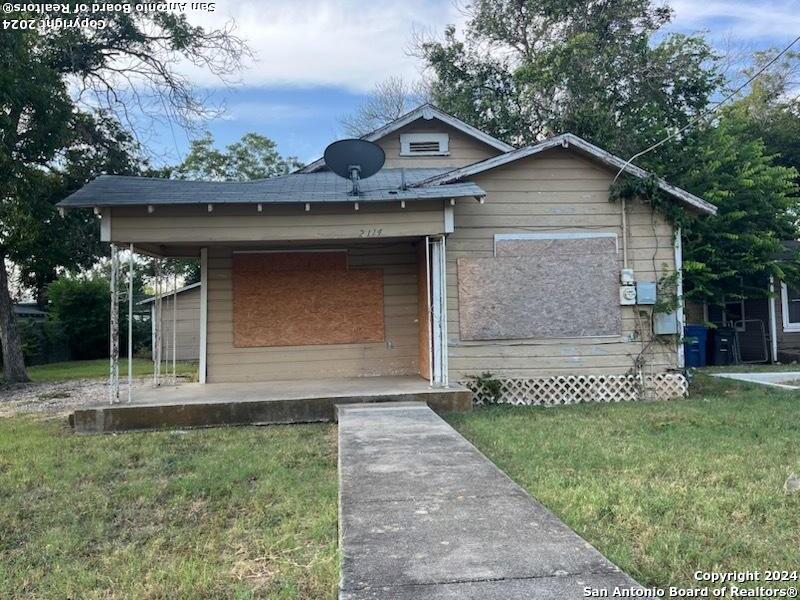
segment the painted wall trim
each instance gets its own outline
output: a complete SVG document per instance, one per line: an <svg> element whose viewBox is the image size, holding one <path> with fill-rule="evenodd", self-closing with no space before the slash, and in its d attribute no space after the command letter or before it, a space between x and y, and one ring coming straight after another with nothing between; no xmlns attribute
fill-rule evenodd
<svg viewBox="0 0 800 600"><path fill-rule="evenodd" d="M111 208L102 208L100 214L100 240L103 242L111 242Z"/></svg>
<svg viewBox="0 0 800 600"><path fill-rule="evenodd" d="M785 283L781 281L781 296L782 312L783 332L800 332L800 323L792 323L789 318L788 297L788 289Z"/></svg>
<svg viewBox="0 0 800 600"><path fill-rule="evenodd" d="M204 247L200 249L200 277L201 281L200 294L200 329L199 352L199 383L205 384L207 377L207 332L208 310L208 249Z"/></svg>
<svg viewBox="0 0 800 600"><path fill-rule="evenodd" d="M444 210L444 233L454 233L454 206L445 203Z"/></svg>
<svg viewBox="0 0 800 600"><path fill-rule="evenodd" d="M431 282L432 292L432 315L433 373L433 384L438 387L447 387L449 379L448 374L447 304L446 263L445 237L431 238L431 245L430 243L432 272Z"/></svg>

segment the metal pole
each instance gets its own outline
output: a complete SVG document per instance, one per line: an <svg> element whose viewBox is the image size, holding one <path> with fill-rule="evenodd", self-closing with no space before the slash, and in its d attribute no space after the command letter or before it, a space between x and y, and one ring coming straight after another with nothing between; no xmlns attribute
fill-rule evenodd
<svg viewBox="0 0 800 600"><path fill-rule="evenodd" d="M173 385L177 384L176 371L176 348L177 332L176 334L177 326L177 273L173 273L173 292L172 313L173 318L172 329L172 375Z"/></svg>
<svg viewBox="0 0 800 600"><path fill-rule="evenodd" d="M161 263L157 258L154 266L155 278L156 297L154 303L156 308L155 312L156 316L155 327L155 354L153 358L154 362L154 386L160 386L160 379L162 348L162 300L161 295L162 291L161 270Z"/></svg>
<svg viewBox="0 0 800 600"><path fill-rule="evenodd" d="M128 402L132 401L133 361L133 295L134 273L134 246L132 242L130 245L129 268L128 297L128 388Z"/></svg>
<svg viewBox="0 0 800 600"><path fill-rule="evenodd" d="M110 362L109 369L110 373L109 390L109 399L111 404L118 400L119 396L119 366L118 362L119 356L119 298L118 294L117 283L119 264L119 257L117 248L112 243L111 248L110 291Z"/></svg>

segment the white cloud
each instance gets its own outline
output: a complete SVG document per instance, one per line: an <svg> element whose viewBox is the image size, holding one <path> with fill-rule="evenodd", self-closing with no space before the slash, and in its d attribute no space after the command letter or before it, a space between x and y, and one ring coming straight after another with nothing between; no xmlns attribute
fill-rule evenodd
<svg viewBox="0 0 800 600"><path fill-rule="evenodd" d="M673 26L685 29L708 30L713 37L721 37L729 34L740 39L769 38L777 45L790 41L800 32L800 12L796 0L783 0L764 2L756 2L752 0L709 0L705 1L691 0L672 0L670 4L675 11L676 16Z"/></svg>
<svg viewBox="0 0 800 600"><path fill-rule="evenodd" d="M265 125L293 120L314 118L324 114L320 109L305 105L285 103L246 101L226 102L226 112L222 119L230 121L240 120Z"/></svg>
<svg viewBox="0 0 800 600"><path fill-rule="evenodd" d="M404 0L274 0L267 2L252 0L224 0L218 3L215 13L191 12L187 15L192 23L210 27L221 27L228 18L233 18L237 25L237 34L246 40L256 55L256 62L239 76L246 86L276 85L307 86L331 85L358 91L368 90L377 82L395 74L414 79L418 76L419 62L406 54L413 31L419 29L441 32L446 24L462 24L463 17L450 0ZM219 83L213 76L199 69L190 68L186 71L197 84L213 86Z"/></svg>

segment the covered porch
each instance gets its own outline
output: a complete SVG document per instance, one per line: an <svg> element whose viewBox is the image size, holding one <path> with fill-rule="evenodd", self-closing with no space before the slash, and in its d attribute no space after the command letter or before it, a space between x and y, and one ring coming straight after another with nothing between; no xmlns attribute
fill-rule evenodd
<svg viewBox="0 0 800 600"><path fill-rule="evenodd" d="M369 189L354 197L347 194L332 201L304 193L260 203L257 196L232 200L199 195L177 199L180 181L148 182L134 201L94 207L101 220L101 239L110 243L114 257L122 250L158 258L194 258L200 263L199 383L173 387L154 377L155 388L119 393L120 379L124 382L125 361L116 364L118 329L112 324L111 392L109 405L77 411L71 420L78 431L114 431L124 429L332 420L336 403L423 399L438 408L466 410L472 402L467 389L449 386L447 365L446 236L453 231L453 211L456 201L475 202L483 199L480 188L437 189L435 197L427 190L380 188L370 200ZM112 277L112 297L117 298L126 286ZM237 192L254 190L256 184L236 184ZM400 182L414 176L407 173L398 176Z"/></svg>

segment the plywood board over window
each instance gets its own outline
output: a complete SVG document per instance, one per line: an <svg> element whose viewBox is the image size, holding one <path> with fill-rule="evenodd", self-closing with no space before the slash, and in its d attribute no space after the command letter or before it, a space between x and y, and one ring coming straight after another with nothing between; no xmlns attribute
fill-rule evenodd
<svg viewBox="0 0 800 600"><path fill-rule="evenodd" d="M375 342L384 342L383 275L382 270L347 270L347 254L335 252L279 252L275 253L235 253L233 257L233 322L235 347L291 346Z"/></svg>
<svg viewBox="0 0 800 600"><path fill-rule="evenodd" d="M462 340L496 340L612 336L621 335L621 314L618 297L619 268L616 239L614 235L568 237L561 234L533 234L512 239L497 239L495 243L496 258L459 258L458 263L458 280L460 331Z"/></svg>

